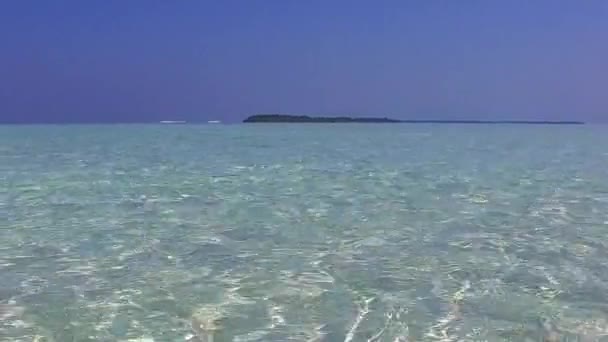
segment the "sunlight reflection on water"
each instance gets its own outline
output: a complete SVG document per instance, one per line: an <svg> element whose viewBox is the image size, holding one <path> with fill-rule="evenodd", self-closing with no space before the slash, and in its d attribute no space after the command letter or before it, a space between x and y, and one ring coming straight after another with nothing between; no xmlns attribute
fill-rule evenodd
<svg viewBox="0 0 608 342"><path fill-rule="evenodd" d="M608 335L606 247L608 172L606 136L595 127L545 127L396 125L380 126L299 125L259 126L172 127L142 126L1 127L0 210L3 228L0 232L0 340L23 341L384 341L530 340L585 337L592 341ZM35 143L21 144L26 137Z"/></svg>

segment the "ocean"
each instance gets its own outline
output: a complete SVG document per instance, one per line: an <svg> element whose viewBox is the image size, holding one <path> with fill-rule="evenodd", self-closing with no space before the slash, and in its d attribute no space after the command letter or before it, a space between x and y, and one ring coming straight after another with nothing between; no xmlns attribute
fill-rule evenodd
<svg viewBox="0 0 608 342"><path fill-rule="evenodd" d="M603 126L367 124L255 124L247 125L140 125L0 126L0 341L340 341L600 341L608 336L608 134Z"/></svg>

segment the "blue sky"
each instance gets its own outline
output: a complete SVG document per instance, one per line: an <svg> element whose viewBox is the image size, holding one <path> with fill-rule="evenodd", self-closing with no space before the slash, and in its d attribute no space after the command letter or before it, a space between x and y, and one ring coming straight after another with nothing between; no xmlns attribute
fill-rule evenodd
<svg viewBox="0 0 608 342"><path fill-rule="evenodd" d="M165 120L204 121L214 119L236 122L251 114L271 112L334 115L386 116L411 119L524 119L608 121L608 1L515 0L495 1L468 0L464 1L315 1L268 0L252 1L157 1L125 0L53 1L8 0L0 2L0 122L141 122Z"/></svg>

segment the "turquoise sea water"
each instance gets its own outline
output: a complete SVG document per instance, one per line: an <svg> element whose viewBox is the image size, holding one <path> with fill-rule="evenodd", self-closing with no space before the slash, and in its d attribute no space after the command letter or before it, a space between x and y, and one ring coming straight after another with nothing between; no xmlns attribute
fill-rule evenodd
<svg viewBox="0 0 608 342"><path fill-rule="evenodd" d="M322 341L600 341L608 338L608 135L602 126L416 125L259 125L209 126L133 125L121 126L0 126L0 341Z"/></svg>

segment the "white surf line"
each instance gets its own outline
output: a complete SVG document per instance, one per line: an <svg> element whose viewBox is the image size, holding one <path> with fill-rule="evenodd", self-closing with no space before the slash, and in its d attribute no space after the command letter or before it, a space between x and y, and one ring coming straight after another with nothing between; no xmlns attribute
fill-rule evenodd
<svg viewBox="0 0 608 342"><path fill-rule="evenodd" d="M353 339L356 331L358 327L369 312L369 304L376 298L372 297L365 300L364 303L363 307L359 307L359 313L353 324L349 330L345 337L344 342L351 342Z"/></svg>

